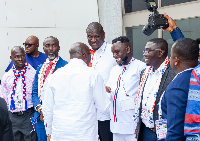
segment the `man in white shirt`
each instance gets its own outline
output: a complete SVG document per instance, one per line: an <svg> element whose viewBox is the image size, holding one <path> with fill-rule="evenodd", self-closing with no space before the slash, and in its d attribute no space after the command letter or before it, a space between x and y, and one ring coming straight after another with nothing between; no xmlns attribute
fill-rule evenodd
<svg viewBox="0 0 200 141"><path fill-rule="evenodd" d="M106 92L102 77L90 68L88 66L90 62L91 58L91 54L89 49L86 44L80 43L76 43L71 46L69 53L70 53L70 60L69 64L62 68L58 70L48 78L45 90L43 105L43 109L45 126L47 135L50 135L52 141L98 141L98 126L97 119L96 108L102 112L105 112L109 107L110 103L110 99Z"/></svg>
<svg viewBox="0 0 200 141"><path fill-rule="evenodd" d="M112 45L104 41L105 35L102 25L97 22L93 22L89 24L86 30L88 42L91 47L91 49L90 50L92 55L91 62L89 66L90 67L92 67L95 71L101 75L104 81L105 86L107 82L110 74L111 69L117 64L115 60L112 56L111 47ZM101 141L113 141L113 136L111 132L110 131L110 121L109 110L106 114L101 113L98 109L97 114L98 124L98 128L99 136Z"/></svg>
<svg viewBox="0 0 200 141"><path fill-rule="evenodd" d="M138 123L137 126L137 140L140 141L146 141L150 140L153 141L157 141L157 136L155 130L155 122L158 118L158 110L157 106L164 91L168 85L172 80L176 74L175 73L170 66L169 60L167 56L168 52L168 45L167 41L161 38L155 38L148 41L143 52L144 53L143 55L145 58L146 65L149 66L144 70L142 71L141 76L141 80L139 89L137 94L136 103L136 109L134 117L136 121L136 118Z"/></svg>
<svg viewBox="0 0 200 141"><path fill-rule="evenodd" d="M128 38L124 36L122 36L117 38L112 41L113 43L112 50L113 56L116 60L118 64L114 67L111 70L109 79L107 83L107 92L111 93L112 101L111 100L112 105L110 106L110 110L111 122L110 120L111 131L113 134L113 141L136 141L134 133L135 132L136 124L132 119L132 115L134 114L135 102L135 100L140 80L140 74L142 70L146 67L145 63L142 62L136 59L132 56L130 44Z"/></svg>

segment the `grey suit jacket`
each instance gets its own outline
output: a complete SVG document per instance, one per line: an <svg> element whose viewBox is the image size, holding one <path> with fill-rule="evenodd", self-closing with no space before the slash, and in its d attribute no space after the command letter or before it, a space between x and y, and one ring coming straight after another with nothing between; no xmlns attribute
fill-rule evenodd
<svg viewBox="0 0 200 141"><path fill-rule="evenodd" d="M156 100L155 105L155 107L153 113L153 117L154 123L158 118L158 113L157 104L159 103L161 95L162 95L166 88L173 79L174 78L176 74L172 69L170 65L170 63L169 63L165 71L165 72L162 77L160 86L158 91ZM142 141L143 132L141 128L142 122L141 118L139 118L139 121L137 124L137 139L138 141ZM141 72L140 76L140 80L141 79L145 70L145 69ZM140 108L139 113L139 117L141 116L141 108ZM143 89L142 91L142 98L143 96ZM140 107L141 107L142 103L141 102Z"/></svg>

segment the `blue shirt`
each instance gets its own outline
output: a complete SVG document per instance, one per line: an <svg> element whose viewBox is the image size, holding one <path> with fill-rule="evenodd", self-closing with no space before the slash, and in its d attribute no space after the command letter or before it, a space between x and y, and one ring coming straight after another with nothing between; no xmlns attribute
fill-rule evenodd
<svg viewBox="0 0 200 141"><path fill-rule="evenodd" d="M190 70L188 70L184 71L176 76L174 80L170 83L166 89L162 99L161 105L162 111L162 117L163 119L167 119L167 135L165 141L181 141L185 140L184 133L184 124L185 114L187 102L189 87L190 78L192 70L191 68Z"/></svg>

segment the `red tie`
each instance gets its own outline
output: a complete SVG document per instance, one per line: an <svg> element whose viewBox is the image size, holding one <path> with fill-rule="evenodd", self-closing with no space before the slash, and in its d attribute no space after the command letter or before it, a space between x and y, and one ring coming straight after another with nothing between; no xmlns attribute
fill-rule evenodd
<svg viewBox="0 0 200 141"><path fill-rule="evenodd" d="M53 63L54 62L49 62L49 64L46 70L44 81L45 83L45 80L49 73L52 67Z"/></svg>

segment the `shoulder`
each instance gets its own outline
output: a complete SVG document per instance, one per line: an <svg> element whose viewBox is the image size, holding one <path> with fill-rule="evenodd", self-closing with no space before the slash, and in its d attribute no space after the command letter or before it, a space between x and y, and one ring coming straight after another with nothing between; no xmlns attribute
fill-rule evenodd
<svg viewBox="0 0 200 141"><path fill-rule="evenodd" d="M65 65L69 63L63 59L59 56L59 58L58 62L59 62Z"/></svg>
<svg viewBox="0 0 200 141"><path fill-rule="evenodd" d="M13 73L13 69L12 68L7 72L5 72L2 78L2 83L4 81L9 77L13 76L14 74Z"/></svg>

